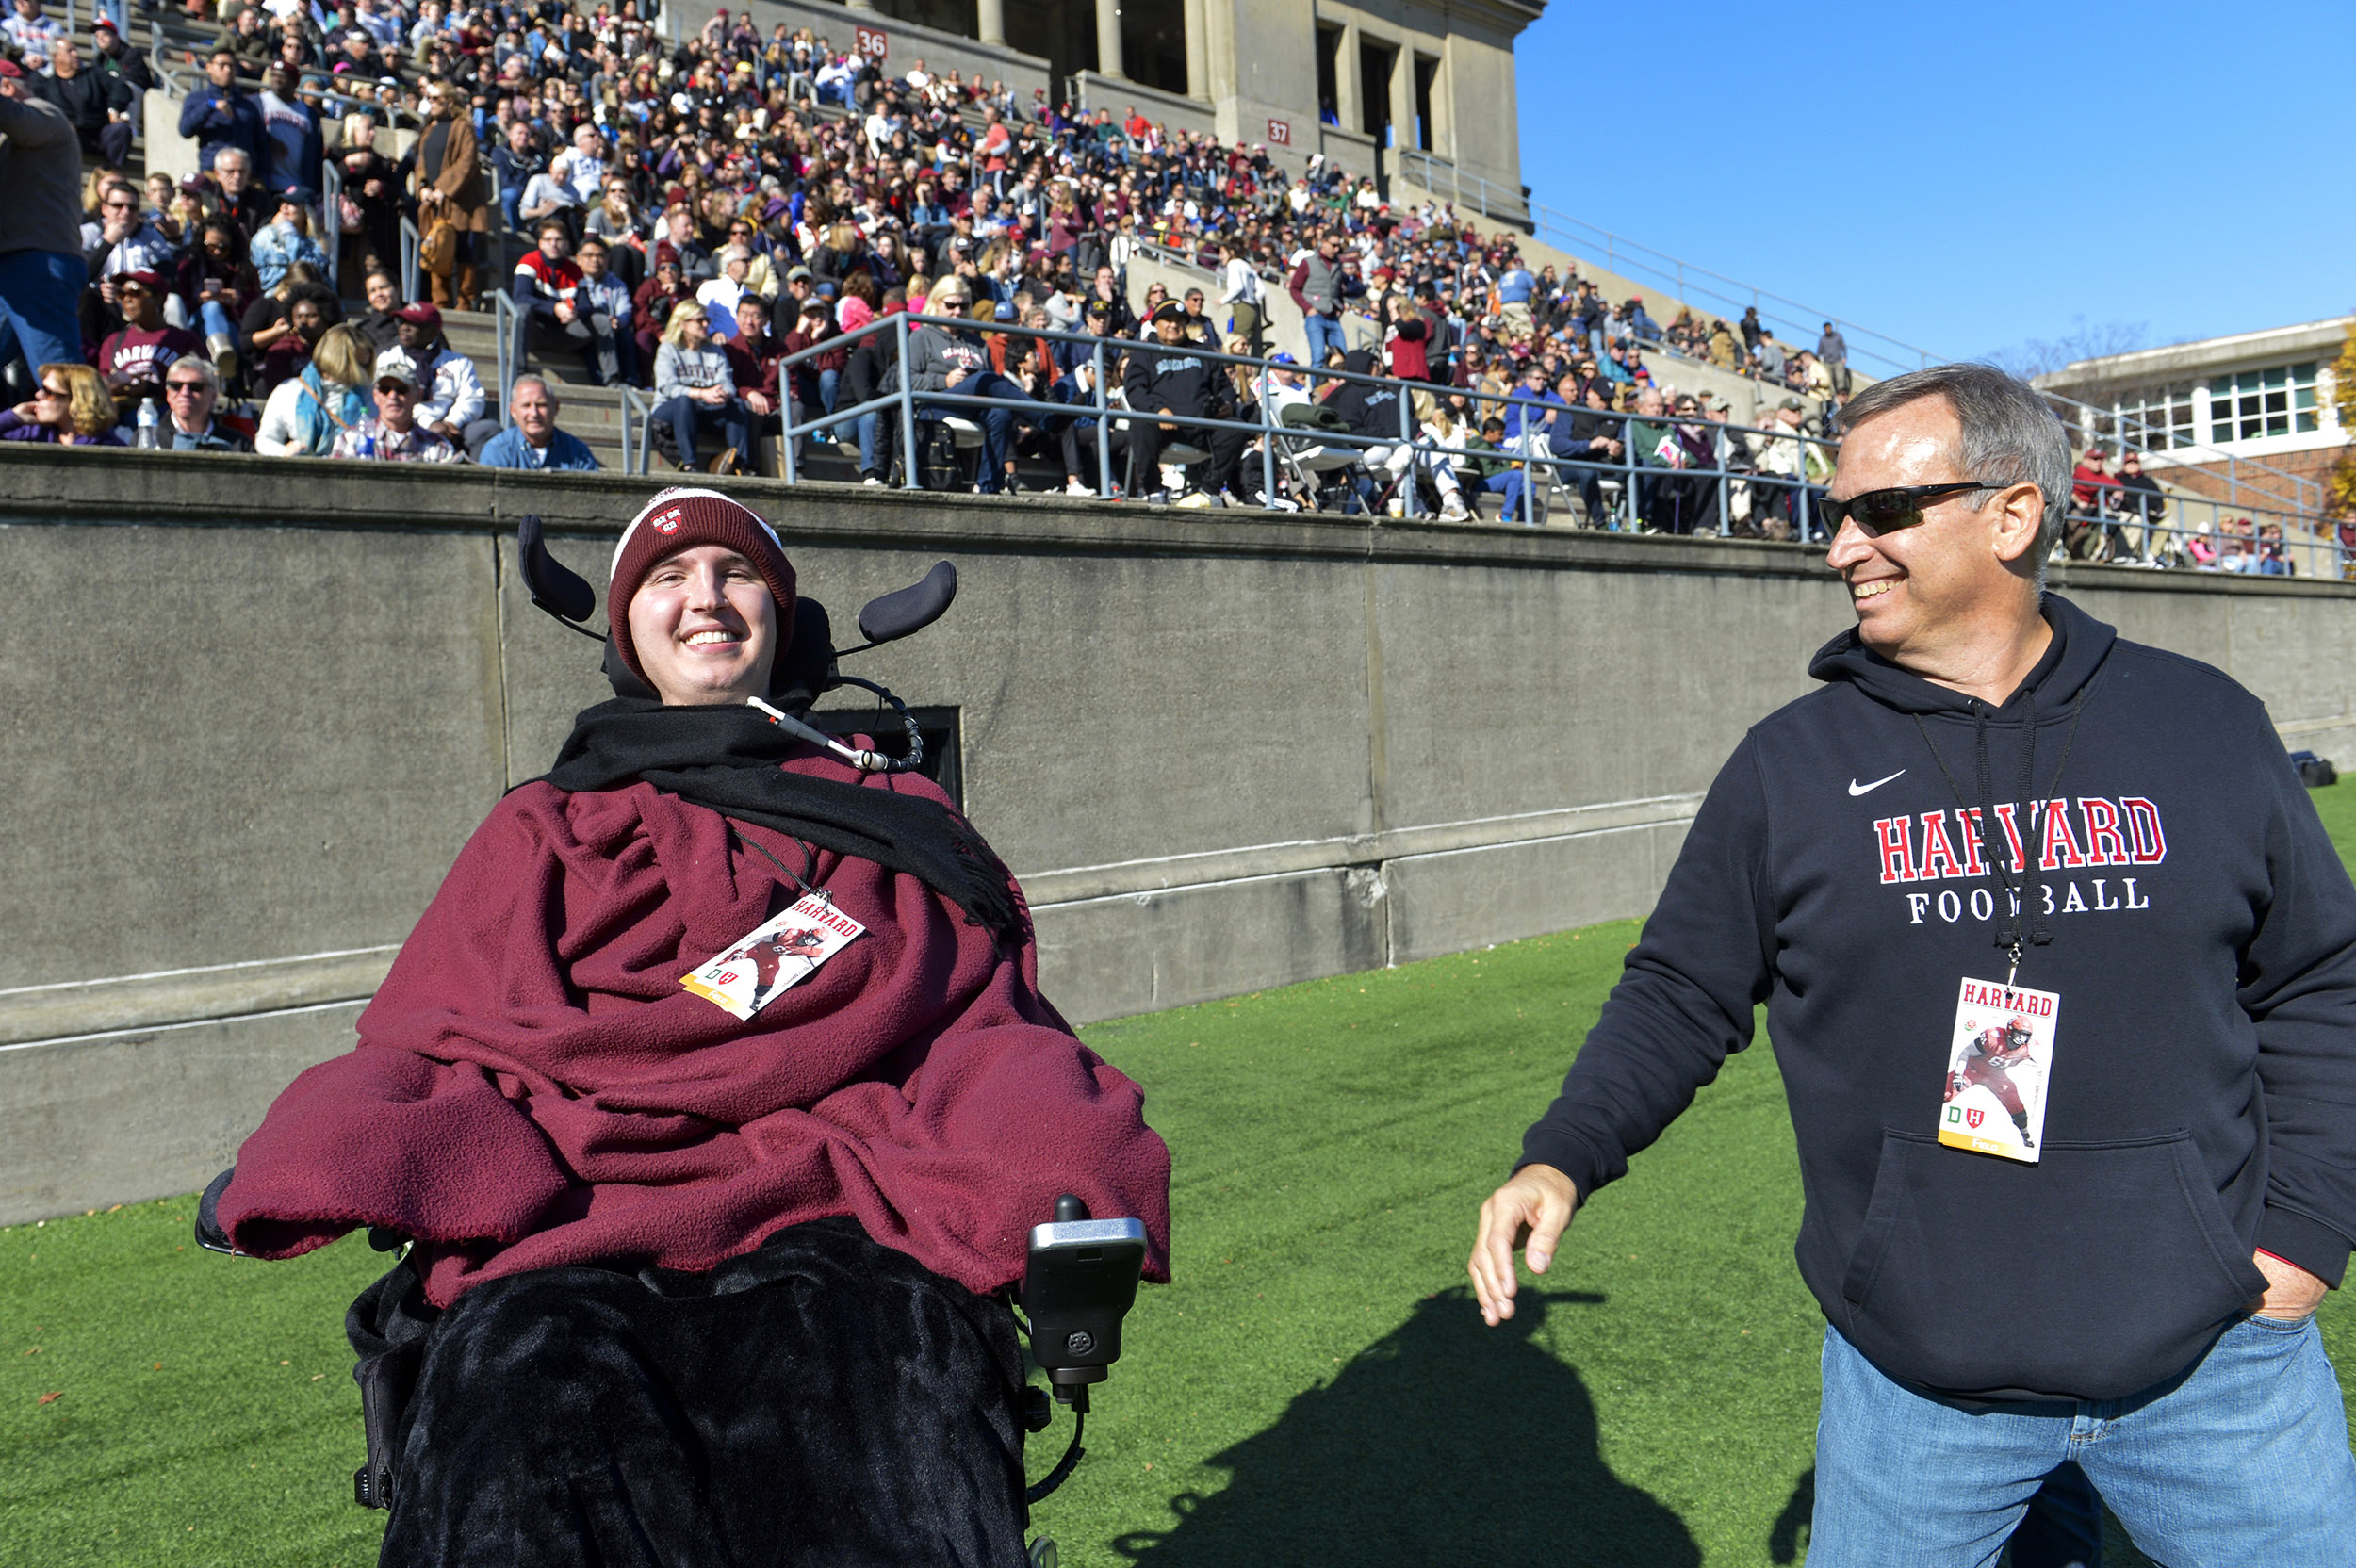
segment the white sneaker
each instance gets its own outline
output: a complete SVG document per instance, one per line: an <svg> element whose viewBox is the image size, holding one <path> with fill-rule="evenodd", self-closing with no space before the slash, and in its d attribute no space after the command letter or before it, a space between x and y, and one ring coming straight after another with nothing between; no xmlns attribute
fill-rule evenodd
<svg viewBox="0 0 2356 1568"><path fill-rule="evenodd" d="M1095 498L1096 494L1093 487L1081 481L1075 479L1068 482L1064 492L1069 496Z"/></svg>
<svg viewBox="0 0 2356 1568"><path fill-rule="evenodd" d="M1467 520L1471 514L1460 498L1451 497L1445 500L1441 515L1444 520L1459 522Z"/></svg>
<svg viewBox="0 0 2356 1568"><path fill-rule="evenodd" d="M866 486L884 487L886 481L873 474L863 477L861 483Z"/></svg>

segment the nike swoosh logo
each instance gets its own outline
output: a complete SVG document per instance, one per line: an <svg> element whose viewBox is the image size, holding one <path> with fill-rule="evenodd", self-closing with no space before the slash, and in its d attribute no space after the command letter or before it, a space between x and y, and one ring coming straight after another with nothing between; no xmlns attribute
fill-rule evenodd
<svg viewBox="0 0 2356 1568"><path fill-rule="evenodd" d="M1902 776L1907 770L1902 769L1897 772L1867 784L1860 785L1853 779L1849 782L1848 792L1853 797L1861 796Z"/></svg>

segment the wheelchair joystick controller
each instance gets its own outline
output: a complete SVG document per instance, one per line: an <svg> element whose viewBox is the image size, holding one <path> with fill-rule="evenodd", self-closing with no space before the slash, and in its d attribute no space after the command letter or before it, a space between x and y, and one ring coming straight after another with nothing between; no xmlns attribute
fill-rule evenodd
<svg viewBox="0 0 2356 1568"><path fill-rule="evenodd" d="M1146 1251L1146 1232L1138 1218L1094 1220L1083 1200L1068 1192L1057 1199L1055 1221L1033 1227L1020 1297L1035 1361L1047 1375L1055 1398L1073 1410L1075 1429L1071 1448L1046 1480L1029 1489L1028 1498L1035 1503L1061 1484L1083 1453L1079 1441L1089 1404L1089 1385L1105 1380L1120 1355L1121 1324L1136 1297Z"/></svg>

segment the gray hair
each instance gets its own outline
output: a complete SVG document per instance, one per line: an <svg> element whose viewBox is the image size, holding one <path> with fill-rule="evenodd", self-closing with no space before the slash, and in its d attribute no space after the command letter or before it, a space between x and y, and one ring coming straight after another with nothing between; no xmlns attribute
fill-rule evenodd
<svg viewBox="0 0 2356 1568"><path fill-rule="evenodd" d="M2025 482L2037 486L2043 501L2036 560L2040 569L2061 534L2072 475L2069 434L2052 406L2030 384L1990 366L1959 363L1934 367L1882 381L1857 394L1841 411L1841 427L1852 433L1867 420L1928 397L1943 397L1958 417L1961 433L1961 462L1967 477L1986 481L1988 486L1968 498L1974 510L1982 507L1996 490Z"/></svg>
<svg viewBox="0 0 2356 1568"><path fill-rule="evenodd" d="M509 394L511 404L526 384L537 384L552 403L558 400L553 389L545 377L537 373L524 373L516 376L512 383Z"/></svg>

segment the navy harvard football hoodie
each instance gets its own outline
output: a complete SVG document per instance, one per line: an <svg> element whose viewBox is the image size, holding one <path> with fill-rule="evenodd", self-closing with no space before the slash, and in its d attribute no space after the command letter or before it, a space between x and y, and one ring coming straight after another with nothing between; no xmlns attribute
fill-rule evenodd
<svg viewBox="0 0 2356 1568"><path fill-rule="evenodd" d="M1887 1374L1964 1398L2117 1398L2186 1368L2266 1285L2250 1254L2262 1248L2338 1284L2356 1232L2356 893L2259 701L2217 669L2135 643L2049 594L2050 650L2001 709L1922 680L1841 634L1809 666L1824 686L1753 727L1716 777L1640 941L1554 1103L1525 1137L1523 1160L1561 1168L1586 1196L1619 1175L1750 1037L1762 1001L1796 1131L1806 1204L1796 1260L1827 1318ZM2059 994L2039 1162L2023 1164L1936 1142L1961 979L2006 980L2003 881L1976 831L1992 811L2004 871L2021 837L2029 858L2019 986Z"/></svg>

